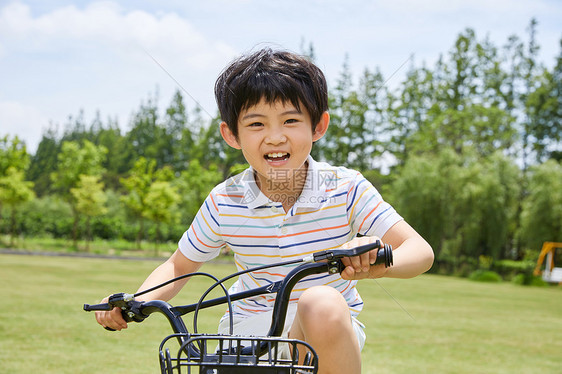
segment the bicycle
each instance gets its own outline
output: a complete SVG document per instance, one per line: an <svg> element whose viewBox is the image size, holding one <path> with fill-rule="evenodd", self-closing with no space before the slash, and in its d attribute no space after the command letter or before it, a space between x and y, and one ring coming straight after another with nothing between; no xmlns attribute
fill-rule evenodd
<svg viewBox="0 0 562 374"><path fill-rule="evenodd" d="M168 320L174 333L165 337L159 348L161 374L188 373L221 374L240 374L244 373L267 374L303 374L316 373L318 369L318 358L314 348L304 341L281 337L292 289L303 278L310 275L326 273L332 274L341 273L345 267L342 262L341 258L358 256L371 250L378 249L376 260L373 264L384 264L385 268L393 265L392 247L377 240L373 243L349 249L328 250L316 252L301 259L276 263L243 270L219 279L207 273L199 272L183 275L141 292L134 294L119 293L111 295L107 303L90 305L84 304L84 311L112 310L115 306L121 308L124 319L128 322L141 322L154 312L162 313ZM265 294L276 294L271 325L266 336L251 336L233 335L232 301ZM204 276L212 278L216 282L204 292L197 303L178 306L173 306L165 301L155 300L146 302L136 301L136 297L185 278L194 276ZM242 274L274 267L291 265L302 263L291 271L283 280L255 289L229 294L223 282ZM227 304L230 316L230 334L207 334L197 332L197 317L200 310L222 304ZM193 312L194 333L189 332L181 316ZM223 289L224 296L204 301L207 295L218 285ZM290 358L281 357L280 350L283 343L289 346ZM305 347L307 351L304 359L300 360L299 349ZM173 346L177 347L177 353L172 355L170 350Z"/></svg>

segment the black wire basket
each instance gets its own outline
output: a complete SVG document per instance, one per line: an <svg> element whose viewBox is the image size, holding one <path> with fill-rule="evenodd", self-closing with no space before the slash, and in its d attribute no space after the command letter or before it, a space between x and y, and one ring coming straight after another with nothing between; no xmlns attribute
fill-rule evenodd
<svg viewBox="0 0 562 374"><path fill-rule="evenodd" d="M318 367L318 358L312 347L303 341L276 337L266 337L194 334L174 334L165 338L160 346L160 362L162 374L198 373L203 374L241 374L245 373L258 374L310 374L317 373ZM306 348L307 353L299 365L299 348ZM283 357L282 351L290 353L290 357Z"/></svg>

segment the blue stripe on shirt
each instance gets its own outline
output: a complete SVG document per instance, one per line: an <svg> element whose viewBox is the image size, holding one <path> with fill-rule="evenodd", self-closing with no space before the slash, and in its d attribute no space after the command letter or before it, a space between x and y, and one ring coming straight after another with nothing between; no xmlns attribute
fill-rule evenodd
<svg viewBox="0 0 562 374"><path fill-rule="evenodd" d="M187 238L188 240L195 249L200 252L204 254L207 254L211 251L204 251L198 248L193 242L189 236L189 234L188 232Z"/></svg>
<svg viewBox="0 0 562 374"><path fill-rule="evenodd" d="M210 216L213 221L215 222L218 227L220 227L220 225L218 221L216 220L211 211L208 204L208 202L206 199L205 204L206 208L209 213Z"/></svg>
<svg viewBox="0 0 562 374"><path fill-rule="evenodd" d="M249 209L248 206L242 205L229 204L221 203L216 204L219 206L223 206L237 208Z"/></svg>
<svg viewBox="0 0 562 374"><path fill-rule="evenodd" d="M367 180L363 179L354 187L354 192L350 203L347 207L347 211L349 211L353 205L354 201L355 200L358 188L362 183L366 181Z"/></svg>
<svg viewBox="0 0 562 374"><path fill-rule="evenodd" d="M292 247L300 245L304 245L309 244L330 240L341 238L347 236L352 231L348 230L346 233L338 236L330 236L326 238L318 239L304 242L294 243L289 245L281 246L280 245L280 249L283 249Z"/></svg>
<svg viewBox="0 0 562 374"><path fill-rule="evenodd" d="M374 224L378 219L378 218L390 209L390 205L389 207L377 215L373 220L371 224L367 230L366 229L365 233L369 232Z"/></svg>

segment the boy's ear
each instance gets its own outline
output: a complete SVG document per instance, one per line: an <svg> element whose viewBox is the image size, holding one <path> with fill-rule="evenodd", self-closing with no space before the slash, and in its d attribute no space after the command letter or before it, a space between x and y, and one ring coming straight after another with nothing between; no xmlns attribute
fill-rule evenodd
<svg viewBox="0 0 562 374"><path fill-rule="evenodd" d="M220 132L222 137L229 146L236 149L241 149L241 148L236 137L232 132L228 126L226 122L221 122L220 125Z"/></svg>
<svg viewBox="0 0 562 374"><path fill-rule="evenodd" d="M328 128L330 119L329 113L326 111L322 113L320 120L317 124L315 129L313 133L313 141L315 142L321 139L325 134Z"/></svg>

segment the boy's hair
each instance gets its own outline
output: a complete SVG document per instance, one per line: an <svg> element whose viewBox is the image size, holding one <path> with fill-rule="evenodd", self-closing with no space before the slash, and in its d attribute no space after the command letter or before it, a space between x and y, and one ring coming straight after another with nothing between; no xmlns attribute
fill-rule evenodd
<svg viewBox="0 0 562 374"><path fill-rule="evenodd" d="M259 103L263 99L268 103L272 104L279 100L284 103L290 102L298 111L302 104L310 114L313 132L323 113L328 110L328 99L326 79L322 71L307 58L287 51L275 51L269 48L264 48L249 55L245 55L235 60L221 73L215 84L215 96L222 119L228 126L233 135L238 137L238 118L241 111Z"/></svg>

